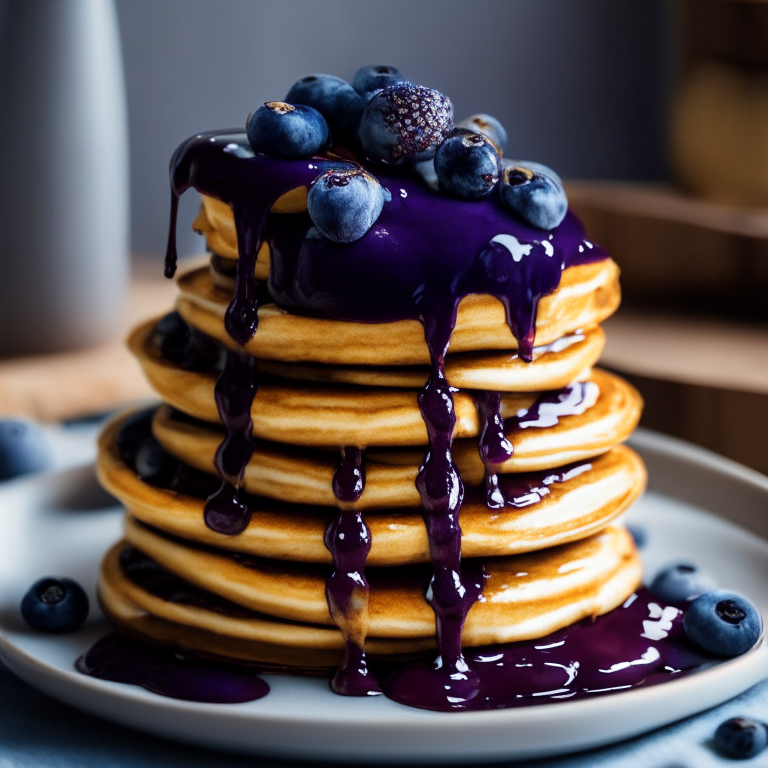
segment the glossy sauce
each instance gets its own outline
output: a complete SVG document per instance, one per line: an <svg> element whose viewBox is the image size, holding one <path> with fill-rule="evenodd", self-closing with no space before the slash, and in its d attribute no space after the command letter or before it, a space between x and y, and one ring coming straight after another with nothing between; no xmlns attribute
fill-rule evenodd
<svg viewBox="0 0 768 768"><path fill-rule="evenodd" d="M364 450L353 446L341 448L341 459L332 481L334 493L340 504L339 515L330 521L325 532L324 543L333 556L334 568L326 583L326 595L331 616L341 631L345 642L345 658L331 680L331 689L342 695L379 695L381 690L369 666L364 648L368 627L368 606L370 587L365 574L366 561L371 547L371 536L361 510L352 507L365 490Z"/></svg>
<svg viewBox="0 0 768 768"><path fill-rule="evenodd" d="M227 665L186 658L169 649L154 647L119 634L111 634L96 643L89 651L76 661L77 670L90 676L110 681L136 685L161 695L190 701L208 703L235 704L259 699L269 694L269 685L254 673L241 666Z"/></svg>

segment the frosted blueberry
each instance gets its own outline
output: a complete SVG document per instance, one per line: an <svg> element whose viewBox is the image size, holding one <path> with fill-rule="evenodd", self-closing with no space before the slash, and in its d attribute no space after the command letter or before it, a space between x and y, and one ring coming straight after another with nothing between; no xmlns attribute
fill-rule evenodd
<svg viewBox="0 0 768 768"><path fill-rule="evenodd" d="M404 83L382 89L368 101L359 126L358 135L364 152L371 160L392 164L400 164L406 162L419 162L434 157L436 150L453 128L453 109L449 99L437 91L421 86Z"/></svg>
<svg viewBox="0 0 768 768"><path fill-rule="evenodd" d="M281 102L265 102L248 116L246 127L248 139L254 151L270 156L285 159L298 159L310 157L322 149L329 141L328 125L322 115L314 107Z"/></svg>
<svg viewBox="0 0 768 768"><path fill-rule="evenodd" d="M360 94L368 98L372 96L374 92L395 84L408 82L402 75L398 69L394 67L386 65L373 65L360 68L356 73L352 81L353 88Z"/></svg>
<svg viewBox="0 0 768 768"><path fill-rule="evenodd" d="M49 577L40 580L33 585L23 597L20 608L23 619L32 628L47 632L65 632L72 631L80 627L87 617L89 608L88 599L82 587L72 579Z"/></svg>
<svg viewBox="0 0 768 768"><path fill-rule="evenodd" d="M499 155L502 155L508 143L508 135L502 124L495 117L485 114L475 114L459 122L456 127L472 131L483 135L490 139L496 147Z"/></svg>
<svg viewBox="0 0 768 768"><path fill-rule="evenodd" d="M314 108L323 115L331 131L335 143L353 138L356 131L365 106L365 99L346 81L335 76L323 74L314 74L305 77L295 83L288 92L284 100L289 103L305 105Z"/></svg>
<svg viewBox="0 0 768 768"><path fill-rule="evenodd" d="M715 586L714 582L704 574L695 565L684 563L670 566L661 570L654 578L649 586L650 591L658 597L667 602L678 603L693 599L706 592L712 590Z"/></svg>
<svg viewBox="0 0 768 768"><path fill-rule="evenodd" d="M443 188L458 197L473 200L489 196L499 180L500 170L499 158L493 143L484 135L465 130L456 130L438 147L434 160L435 171Z"/></svg>
<svg viewBox="0 0 768 768"><path fill-rule="evenodd" d="M736 717L725 721L719 725L715 732L714 743L717 750L723 755L730 758L743 759L754 757L765 749L768 745L768 732L764 723L747 718Z"/></svg>
<svg viewBox="0 0 768 768"><path fill-rule="evenodd" d="M0 480L7 480L26 474L45 470L51 467L53 461L51 449L44 433L36 423L25 419L0 419Z"/></svg>
<svg viewBox="0 0 768 768"><path fill-rule="evenodd" d="M313 183L308 194L307 205L309 214L317 230L325 237L337 243L350 243L360 238L371 228L378 218L385 203L392 199L389 191L381 187L377 179L361 168L330 170L320 175Z"/></svg>
<svg viewBox="0 0 768 768"><path fill-rule="evenodd" d="M530 163L526 165L505 165L498 188L502 202L524 220L536 227L550 231L560 224L566 215L568 204L566 195L558 176L544 166Z"/></svg>
<svg viewBox="0 0 768 768"><path fill-rule="evenodd" d="M725 657L732 657L742 654L751 648L759 639L762 631L762 619L757 609L749 600L738 594L723 590L715 590L699 596L688 607L683 618L683 626L686 636L694 643L710 653Z"/></svg>

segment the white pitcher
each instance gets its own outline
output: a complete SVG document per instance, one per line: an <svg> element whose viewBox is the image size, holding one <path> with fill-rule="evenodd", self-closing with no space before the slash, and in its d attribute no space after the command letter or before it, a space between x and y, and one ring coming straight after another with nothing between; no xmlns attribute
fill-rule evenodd
<svg viewBox="0 0 768 768"><path fill-rule="evenodd" d="M128 218L129 196L128 143L124 79L116 13L111 0L8 0L0 67L0 355L35 353L71 349L101 342L122 332L128 279Z"/></svg>

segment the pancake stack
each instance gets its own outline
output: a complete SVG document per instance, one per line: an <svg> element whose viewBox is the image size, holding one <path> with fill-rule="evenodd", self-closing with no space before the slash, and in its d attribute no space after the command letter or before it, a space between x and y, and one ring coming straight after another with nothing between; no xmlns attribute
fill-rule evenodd
<svg viewBox="0 0 768 768"><path fill-rule="evenodd" d="M646 473L638 456L622 443L638 423L642 402L633 387L595 366L605 341L599 324L619 306L618 267L585 237L572 213L552 234L537 232L508 214L496 237L488 238L473 215L498 227L496 201L458 202L429 190L419 178L378 172L393 197L373 229L354 244L319 243L306 212L307 190L321 163L351 161L327 156L307 162L273 161L250 152L243 135L206 133L182 145L172 163L174 198L190 185L202 193L202 207L193 227L205 235L211 264L180 276L176 312L136 328L128 343L164 404L149 411L121 415L106 428L100 439L99 472L103 485L126 505L125 536L104 559L99 592L104 610L120 631L190 653L256 664L263 669L331 673L334 691L347 694L377 693L376 664L426 658L447 672L456 697L469 682L461 649L533 639L620 606L641 582L640 564L631 536L613 521L642 493ZM457 290L460 275L446 248L406 252L411 232L430 233L420 206L453 206L438 226L459 228L449 238L472 265L496 263L471 284L487 290ZM411 290L401 277L416 263L426 298L410 317L392 309ZM375 254L385 238L400 237L400 250L391 249L392 271ZM469 253L461 232L475 232L488 246ZM556 280L542 288L541 271L556 259ZM370 253L374 265L350 277Z"/></svg>

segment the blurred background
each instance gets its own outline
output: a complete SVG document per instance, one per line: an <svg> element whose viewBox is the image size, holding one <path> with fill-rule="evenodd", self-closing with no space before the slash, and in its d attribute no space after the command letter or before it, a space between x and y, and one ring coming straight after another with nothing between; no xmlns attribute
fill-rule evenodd
<svg viewBox="0 0 768 768"><path fill-rule="evenodd" d="M127 311L114 299L106 311L121 327L99 340L74 339L49 350L29 342L26 348L3 347L6 357L0 364L0 412L51 420L75 417L150 395L137 367L116 338L138 319L168 308L175 290L159 277L168 224L168 160L180 140L203 129L243 126L248 112L261 102L283 98L292 83L308 73L325 72L349 79L362 64L393 64L412 80L441 90L453 99L457 117L488 111L503 121L510 135L508 154L549 164L567 179L570 204L584 219L591 238L608 247L622 268L625 302L607 326L609 342L603 362L634 381L646 398L645 425L691 440L768 472L768 162L768 3L743 0L474 0L391 0L375 3L352 0L216 0L23 0L31 17L25 32L33 40L47 7L81 6L81 16L55 22L72 38L100 12L104 18L91 31L92 59L79 61L85 71L110 74L100 85L102 105L116 92L124 101L110 106L117 128L94 130L91 145L120 136L120 119L127 127L125 173L113 173L102 199L121 188L131 209L122 245L104 246L93 258L101 264L130 257L130 280L115 267L111 279L127 289ZM47 72L19 57L19 0L0 0L0 52L5 58L4 74L33 101ZM3 124L19 123L47 145L56 139L58 120L70 119L67 103L29 104L4 98ZM183 197L179 231L181 255L192 256L204 248L189 226L198 205L192 194ZM8 241L1 255L7 271L29 241ZM119 72L107 61L104 41L122 53ZM34 223L34 195L30 194L21 213ZM45 42L43 58L54 64L58 49ZM23 270L48 274L29 257ZM5 201L3 228L8 232L11 203ZM34 108L44 117L31 121L23 111Z"/></svg>

